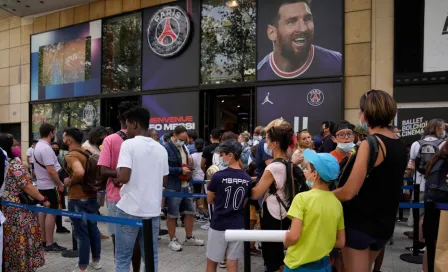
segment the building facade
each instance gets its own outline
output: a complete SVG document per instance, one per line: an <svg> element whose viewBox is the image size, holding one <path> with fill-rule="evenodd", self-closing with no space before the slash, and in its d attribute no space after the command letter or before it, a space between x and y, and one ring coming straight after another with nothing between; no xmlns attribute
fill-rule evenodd
<svg viewBox="0 0 448 272"><path fill-rule="evenodd" d="M309 128L314 134L318 133L320 123L327 119L346 119L357 124L359 116L358 104L360 96L371 88L384 90L392 94L394 89L394 2L387 0L348 0L342 1L312 0L311 7L315 26L314 41L313 62L319 59L319 47L340 54L340 67L336 69L321 68L313 75L313 65L303 65L293 72L282 73L282 64L270 59L273 43L269 18L270 1L239 1L239 7L233 7L226 1L101 0L37 16L20 17L8 16L0 20L0 131L13 133L20 140L24 154L31 140L38 137L38 128L42 122L53 122L60 130L67 126L74 126L86 131L99 124L117 128L116 109L119 102L126 100L148 107L151 113L150 125L163 133L178 124L184 124L190 129L196 129L202 137L215 127L237 131L248 130L273 118L283 116L294 125L295 129ZM166 43L164 48L158 51L152 37L160 38L165 30L157 19L164 7L176 5L187 14L190 34L182 45L167 49L171 40L159 40L158 45ZM176 16L174 35L178 35L187 24ZM334 8L327 10L321 7L323 2L333 3ZM182 42L178 36L176 42ZM168 57L163 54L174 54Z"/></svg>

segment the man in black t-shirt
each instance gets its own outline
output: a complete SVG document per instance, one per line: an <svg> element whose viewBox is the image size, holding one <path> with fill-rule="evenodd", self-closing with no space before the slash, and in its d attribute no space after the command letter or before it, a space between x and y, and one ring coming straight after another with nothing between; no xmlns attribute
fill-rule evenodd
<svg viewBox="0 0 448 272"><path fill-rule="evenodd" d="M201 164L201 169L202 169L205 174L207 170L212 164L213 158L213 157L215 150L219 145L220 139L220 130L218 129L213 129L211 132L210 138L211 144L207 146L203 149Z"/></svg>
<svg viewBox="0 0 448 272"><path fill-rule="evenodd" d="M318 153L329 153L334 150L335 150L336 146L332 139L334 132L335 123L331 121L324 121L322 124L321 136L323 137L322 144L319 150L318 149Z"/></svg>

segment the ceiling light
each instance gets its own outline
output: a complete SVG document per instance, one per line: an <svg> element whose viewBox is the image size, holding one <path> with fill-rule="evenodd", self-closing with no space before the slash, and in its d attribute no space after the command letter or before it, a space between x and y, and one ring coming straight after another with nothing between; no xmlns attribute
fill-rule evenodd
<svg viewBox="0 0 448 272"><path fill-rule="evenodd" d="M222 100L221 103L224 103L226 101Z"/></svg>
<svg viewBox="0 0 448 272"><path fill-rule="evenodd" d="M232 0L227 2L227 6L230 8L235 8L239 6L239 4L237 0Z"/></svg>
<svg viewBox="0 0 448 272"><path fill-rule="evenodd" d="M237 108L240 108L240 105L238 105Z"/></svg>

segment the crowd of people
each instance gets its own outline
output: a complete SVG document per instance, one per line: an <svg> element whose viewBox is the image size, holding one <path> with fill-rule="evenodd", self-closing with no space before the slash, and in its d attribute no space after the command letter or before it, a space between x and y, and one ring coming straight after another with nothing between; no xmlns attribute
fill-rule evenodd
<svg viewBox="0 0 448 272"><path fill-rule="evenodd" d="M246 131L236 134L230 131L211 130L209 139L199 139L196 133L179 126L159 139L157 131L149 128L150 112L125 101L120 104L117 115L122 128L116 132L103 127L93 128L88 135L76 128L65 128L59 140L54 124L45 123L40 126L40 139L33 142L26 154L26 163L22 162L20 146L11 135L0 132L2 192L2 199L12 202L63 210L67 193L69 211L97 214L105 202L108 216L131 219L151 219L155 268L158 268L158 235L168 234L170 251L179 252L185 246L206 246L206 272L216 271L218 266L229 271L238 271L238 259L243 257L243 242L225 241L225 230L245 228L245 216L250 217L250 229L273 230L288 230L282 242L251 243L251 255L262 255L266 271L330 271L367 272L380 270L385 247L393 235L398 207L403 194L403 176L414 176L421 192L420 200L426 202L417 219L420 223L419 247L425 255L424 272L433 272L438 225L440 213L435 207L431 187L445 183L448 170L448 147L445 143L446 129L444 120L435 119L428 122L421 139L407 149L396 127L391 125L397 113L397 106L391 95L379 90L371 90L360 98L360 118L357 127L347 121L323 121L320 135L314 137L308 129L296 132L286 120L279 117L263 127L257 126L252 135ZM45 263L44 252L60 252L66 250L54 240L54 232L71 233L62 224L62 218L49 214L37 213L11 206L4 206L0 218L3 229L3 264L5 271L35 271ZM139 271L144 250L143 227L109 224L107 234L101 234L95 221L70 218L78 248L78 267L73 271L101 270L101 239L111 238L114 246L115 271ZM204 223L203 229L208 229L208 243L194 236L194 220ZM206 199L194 199L190 197L163 197L163 192L207 194ZM185 231L185 241L177 238L179 220ZM160 216L166 217L167 231L160 229ZM250 214L245 214L245 205L250 205ZM105 188L105 196L99 193L100 188Z"/></svg>

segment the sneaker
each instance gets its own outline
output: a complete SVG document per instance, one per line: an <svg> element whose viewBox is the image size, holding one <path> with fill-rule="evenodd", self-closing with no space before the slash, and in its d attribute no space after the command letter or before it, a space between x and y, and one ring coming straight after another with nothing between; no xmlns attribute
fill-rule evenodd
<svg viewBox="0 0 448 272"><path fill-rule="evenodd" d="M262 255L261 254L261 251L254 247L250 249L250 251L251 255L258 256Z"/></svg>
<svg viewBox="0 0 448 272"><path fill-rule="evenodd" d="M57 228L56 233L65 234L69 234L70 232L68 229L63 226L59 228Z"/></svg>
<svg viewBox="0 0 448 272"><path fill-rule="evenodd" d="M418 249L418 253L420 254L424 254L425 248L421 248L423 249ZM413 250L413 247L406 247L405 249L410 252L413 252L414 248Z"/></svg>
<svg viewBox="0 0 448 272"><path fill-rule="evenodd" d="M167 235L168 234L168 230L164 229L160 229L159 232L159 236Z"/></svg>
<svg viewBox="0 0 448 272"><path fill-rule="evenodd" d="M199 223L203 223L207 222L206 218L202 215L200 217L196 218L196 221Z"/></svg>
<svg viewBox="0 0 448 272"><path fill-rule="evenodd" d="M81 270L78 265L77 265L75 269L76 270L71 271L74 272L83 272L87 271L88 272L87 267L85 270Z"/></svg>
<svg viewBox="0 0 448 272"><path fill-rule="evenodd" d="M186 238L184 243L183 244L187 246L202 246L206 243L202 240L198 239L197 240L194 236L188 239Z"/></svg>
<svg viewBox="0 0 448 272"><path fill-rule="evenodd" d="M59 246L55 241L52 245L46 246L44 250L47 252L59 252L66 251L67 249L67 248Z"/></svg>
<svg viewBox="0 0 448 272"><path fill-rule="evenodd" d="M210 223L208 223L206 224L201 226L201 229L205 230L209 230L210 226Z"/></svg>
<svg viewBox="0 0 448 272"><path fill-rule="evenodd" d="M90 263L90 265L93 269L98 270L102 269L102 266L99 260L97 261L92 261L92 263Z"/></svg>
<svg viewBox="0 0 448 272"><path fill-rule="evenodd" d="M219 265L220 268L225 269L226 267L226 261L222 261L224 262L220 262Z"/></svg>
<svg viewBox="0 0 448 272"><path fill-rule="evenodd" d="M178 240L179 239L175 238L171 240L168 246L168 248L175 252L182 251L182 247L178 241Z"/></svg>

